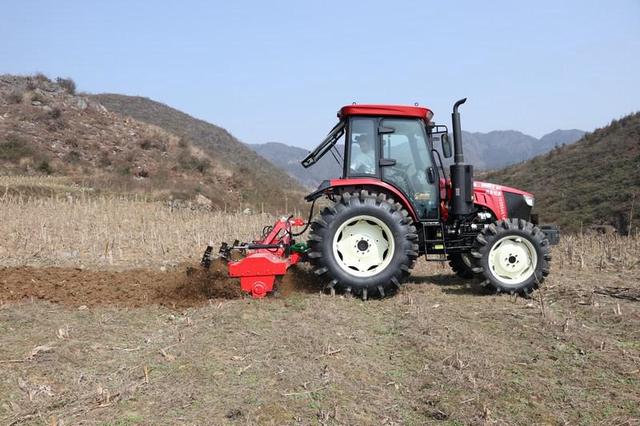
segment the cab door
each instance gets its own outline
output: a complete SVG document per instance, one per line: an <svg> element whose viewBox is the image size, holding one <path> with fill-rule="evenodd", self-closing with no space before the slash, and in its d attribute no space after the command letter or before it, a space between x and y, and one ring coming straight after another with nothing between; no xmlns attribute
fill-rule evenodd
<svg viewBox="0 0 640 426"><path fill-rule="evenodd" d="M424 125L422 121L418 119L389 118L380 120L378 131L380 142L380 165L382 179L400 189L413 205L420 219L425 220L435 220L439 219L438 198L438 180L437 169L434 167Z"/></svg>

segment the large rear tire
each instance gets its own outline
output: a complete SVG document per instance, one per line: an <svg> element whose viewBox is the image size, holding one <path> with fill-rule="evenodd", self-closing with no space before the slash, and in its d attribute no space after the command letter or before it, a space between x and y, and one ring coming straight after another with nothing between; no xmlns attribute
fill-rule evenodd
<svg viewBox="0 0 640 426"><path fill-rule="evenodd" d="M309 258L317 275L328 278L327 290L341 290L366 299L372 296L384 297L396 291L412 269L418 256L418 236L412 220L401 204L395 203L383 193L370 193L364 189L357 193L346 192L340 195L334 205L323 210L320 217L312 222L309 240Z"/></svg>
<svg viewBox="0 0 640 426"><path fill-rule="evenodd" d="M491 224L478 234L474 242L471 255L474 265L473 272L481 274L484 279L484 284L494 288L498 292L527 296L542 283L549 272L551 256L549 250L549 243L542 231L531 223L521 219L507 219Z"/></svg>

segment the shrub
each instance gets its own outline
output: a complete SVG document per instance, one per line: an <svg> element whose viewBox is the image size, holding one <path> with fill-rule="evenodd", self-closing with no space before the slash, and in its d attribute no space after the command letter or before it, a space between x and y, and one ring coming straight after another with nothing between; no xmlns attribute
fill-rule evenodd
<svg viewBox="0 0 640 426"><path fill-rule="evenodd" d="M101 167L107 167L111 165L112 163L110 158L109 157L109 153L105 151L104 150L101 154L98 162Z"/></svg>
<svg viewBox="0 0 640 426"><path fill-rule="evenodd" d="M18 136L14 135L10 135L4 143L0 143L0 160L15 161L22 159L20 158L28 157L33 155L33 150L26 141Z"/></svg>
<svg viewBox="0 0 640 426"><path fill-rule="evenodd" d="M141 140L139 144L140 148L144 150L156 149L162 152L167 152L167 145L165 141L161 137L157 136L148 136Z"/></svg>
<svg viewBox="0 0 640 426"><path fill-rule="evenodd" d="M59 119L62 115L62 111L61 109L57 107L54 107L47 113L49 118L54 119Z"/></svg>
<svg viewBox="0 0 640 426"><path fill-rule="evenodd" d="M73 95L76 93L76 85L74 81L70 78L62 78L58 77L56 80L57 84L70 94Z"/></svg>
<svg viewBox="0 0 640 426"><path fill-rule="evenodd" d="M181 168L185 170L189 170L193 169L193 162L195 159L191 154L189 150L187 149L182 149L179 153L177 159L178 163Z"/></svg>
<svg viewBox="0 0 640 426"><path fill-rule="evenodd" d="M16 88L9 92L7 96L7 100L9 104L18 104L22 102L24 91Z"/></svg>
<svg viewBox="0 0 640 426"><path fill-rule="evenodd" d="M183 170L196 170L203 174L209 169L211 165L209 160L205 158L204 159L200 159L194 156L190 153L188 149L182 149L178 156L178 162L180 166Z"/></svg>
<svg viewBox="0 0 640 426"><path fill-rule="evenodd" d="M46 82L48 83L52 81L44 74L40 72L37 72L33 77L33 79L37 82Z"/></svg>
<svg viewBox="0 0 640 426"><path fill-rule="evenodd" d="M36 89L37 88L37 84L35 80L32 78L28 78L26 84L26 89L31 91Z"/></svg>
<svg viewBox="0 0 640 426"><path fill-rule="evenodd" d="M79 152L75 150L72 150L65 155L65 160L70 163L76 163L81 160L81 156Z"/></svg>
<svg viewBox="0 0 640 426"><path fill-rule="evenodd" d="M204 174L209 169L211 165L209 160L207 159L196 159L197 163L196 168L200 173Z"/></svg>
<svg viewBox="0 0 640 426"><path fill-rule="evenodd" d="M36 170L40 172L44 173L48 175L52 174L53 171L48 161L46 160L42 160L37 167Z"/></svg>
<svg viewBox="0 0 640 426"><path fill-rule="evenodd" d="M42 117L47 123L48 130L53 131L65 129L67 127L67 123L62 116L62 111L59 107L54 107L47 112Z"/></svg>
<svg viewBox="0 0 640 426"><path fill-rule="evenodd" d="M67 145L73 148L77 148L79 145L76 139L72 137L68 137L68 138L64 140L65 145Z"/></svg>

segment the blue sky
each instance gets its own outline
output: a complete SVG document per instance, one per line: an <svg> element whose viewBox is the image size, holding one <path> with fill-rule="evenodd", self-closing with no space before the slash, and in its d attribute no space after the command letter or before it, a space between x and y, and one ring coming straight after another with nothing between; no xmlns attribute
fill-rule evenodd
<svg viewBox="0 0 640 426"><path fill-rule="evenodd" d="M419 103L433 108L436 121L449 121L452 102L462 97L470 98L462 110L463 129L471 131L515 129L538 137L558 128L594 129L640 108L640 0L515 2L511 1L333 1L313 2L291 1L179 1L22 1L3 3L0 24L0 73L30 74L39 70L50 76L72 76L80 90L96 93L111 92L147 96L228 129L245 143L276 141L312 148L335 123L335 112L343 103Z"/></svg>

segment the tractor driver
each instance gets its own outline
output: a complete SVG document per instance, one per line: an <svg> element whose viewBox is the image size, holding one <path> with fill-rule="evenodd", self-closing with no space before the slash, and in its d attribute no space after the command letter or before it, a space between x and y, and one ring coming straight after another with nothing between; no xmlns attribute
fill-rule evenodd
<svg viewBox="0 0 640 426"><path fill-rule="evenodd" d="M351 163L351 169L357 173L368 174L375 174L375 152L372 139L372 136L366 133L363 133L355 137L355 143L357 143L359 147L359 152L353 152ZM355 144L351 146L353 148Z"/></svg>

